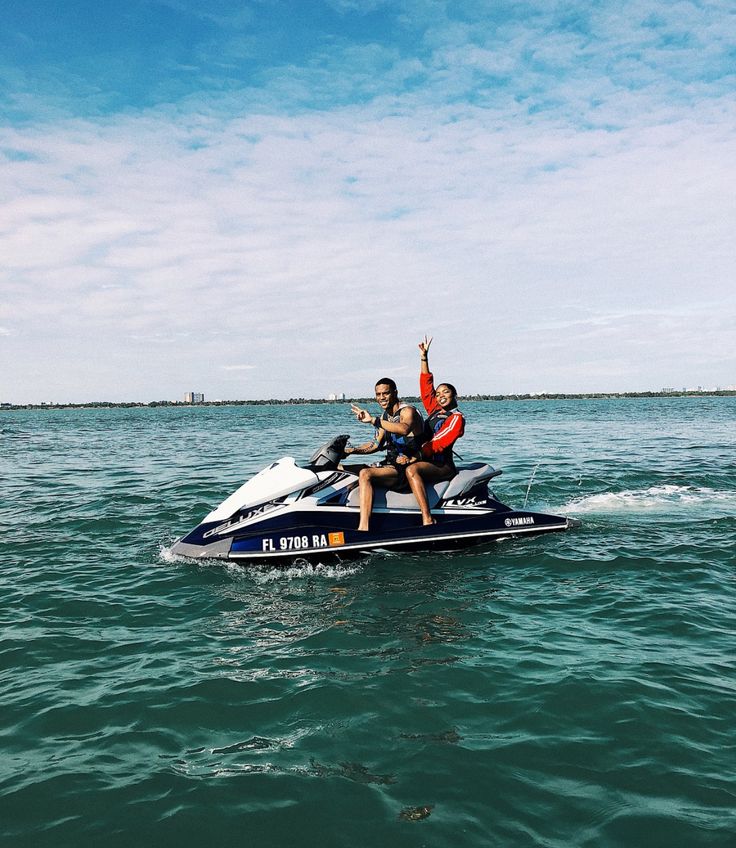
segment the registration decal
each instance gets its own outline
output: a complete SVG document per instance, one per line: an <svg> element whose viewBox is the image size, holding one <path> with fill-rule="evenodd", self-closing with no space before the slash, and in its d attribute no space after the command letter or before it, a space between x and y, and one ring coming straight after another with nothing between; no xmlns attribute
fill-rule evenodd
<svg viewBox="0 0 736 848"><path fill-rule="evenodd" d="M295 551L318 548L324 548L345 545L344 532L333 532L328 534L320 533L273 537L266 537L262 539L262 552L288 551Z"/></svg>

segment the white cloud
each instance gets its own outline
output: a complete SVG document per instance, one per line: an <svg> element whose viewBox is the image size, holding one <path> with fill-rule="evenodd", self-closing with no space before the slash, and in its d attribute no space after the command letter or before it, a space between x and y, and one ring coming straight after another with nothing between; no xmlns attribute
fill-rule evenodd
<svg viewBox="0 0 736 848"><path fill-rule="evenodd" d="M735 311L730 288L733 217L730 137L724 126L724 105L709 105L682 121L630 127L618 133L578 132L553 122L518 120L499 128L492 112L466 108L461 120L419 111L390 117L368 108L298 117L239 119L196 129L203 146L194 152L179 144L186 128L152 120L120 119L114 128L80 122L68 125L74 146L62 133L34 143L43 155L26 173L4 215L0 248L7 260L1 274L5 323L25 327L27 338L43 333L59 340L76 337L82 350L103 335L108 348L131 345L141 353L167 339L169 375L183 343L190 353L179 359L182 378L195 370L198 384L222 394L210 365L228 350L247 354L259 379L250 381L254 394L322 396L325 377L339 381L348 392L362 393L364 364L394 361L396 344L412 362L414 341L427 329L446 335L445 362L469 389L514 391L540 382L540 369L554 373L554 359L540 365L538 353L550 343L524 329L544 315L564 312L577 304L637 309L677 307L676 332L684 333L705 300L722 313ZM576 361L586 388L596 371L584 358L608 338L619 347L633 344L620 323L604 332L558 338L553 347L557 361ZM621 370L620 380L646 387L648 353ZM518 367L495 374L498 344L514 354ZM671 371L690 369L691 353L681 348L671 352ZM83 178L60 181L75 159L89 162ZM140 374L117 384L123 396L135 395ZM639 327L655 349L660 332ZM11 141L21 149L25 140L18 130ZM718 330L698 346L716 344ZM458 351L448 341L463 338Z"/></svg>
<svg viewBox="0 0 736 848"><path fill-rule="evenodd" d="M558 32L543 5L533 22L509 21L481 31L473 21L426 32L425 54L408 57L391 48L353 47L308 67L272 68L268 90L189 100L156 110L93 121L72 119L1 131L0 148L14 151L5 163L0 214L0 317L8 328L2 346L14 361L5 390L20 399L67 395L72 399L173 397L194 382L211 396L322 396L336 385L348 393L366 393L377 371L413 369L416 339L434 331L438 359L464 391L586 390L733 382L731 327L736 316L733 290L735 108L730 97L704 85L689 47L672 63L664 37L686 24L698 44L713 36L714 8L684 3L642 28L653 6L640 2L627 5L628 16L592 11L570 31ZM285 98L309 98L313 84L347 102L355 89L373 98L364 104L279 114ZM413 74L424 79L421 88L395 95ZM39 371L35 362L51 354L56 367ZM358 71L350 75L339 63L349 55ZM694 80L675 95L678 75ZM711 46L710 67L718 66L718 49ZM265 111L252 112L258 96ZM240 375L249 385L231 387Z"/></svg>

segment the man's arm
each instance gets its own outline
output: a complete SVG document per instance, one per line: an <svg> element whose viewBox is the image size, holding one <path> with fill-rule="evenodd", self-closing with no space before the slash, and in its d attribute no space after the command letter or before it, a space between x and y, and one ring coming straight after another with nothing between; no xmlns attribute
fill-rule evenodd
<svg viewBox="0 0 736 848"><path fill-rule="evenodd" d="M402 436L408 435L419 421L419 416L417 410L411 406L405 406L400 410L398 423L385 420L380 416L372 416L371 413L352 403L352 411L356 416L357 420L363 423L372 423L378 432L380 436L383 432L387 432Z"/></svg>
<svg viewBox="0 0 736 848"><path fill-rule="evenodd" d="M372 441L356 446L347 447L345 450L345 455L362 455L375 453L383 448L384 434L376 434L376 435Z"/></svg>
<svg viewBox="0 0 736 848"><path fill-rule="evenodd" d="M405 406L400 411L398 422L393 422L378 418L376 426L381 432L387 432L402 436L409 435L415 427L419 420L419 416L417 410L411 406Z"/></svg>

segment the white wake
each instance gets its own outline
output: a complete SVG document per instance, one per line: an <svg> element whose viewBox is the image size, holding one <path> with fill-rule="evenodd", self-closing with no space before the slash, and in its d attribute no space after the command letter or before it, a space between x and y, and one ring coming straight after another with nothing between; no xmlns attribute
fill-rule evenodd
<svg viewBox="0 0 736 848"><path fill-rule="evenodd" d="M694 518L712 517L724 515L736 515L736 490L721 491L706 487L671 485L661 485L648 488L596 494L573 499L564 506L564 512L575 514L648 513L667 513L679 516L686 513L692 514Z"/></svg>

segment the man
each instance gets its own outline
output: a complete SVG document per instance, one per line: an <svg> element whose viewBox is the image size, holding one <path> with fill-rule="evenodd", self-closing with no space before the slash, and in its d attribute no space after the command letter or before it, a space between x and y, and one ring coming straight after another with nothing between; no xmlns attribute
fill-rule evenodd
<svg viewBox="0 0 736 848"><path fill-rule="evenodd" d="M359 473L360 517L358 531L368 531L373 502L373 486L378 485L385 488L395 487L406 482L405 468L408 462L420 453L423 430L423 422L421 416L415 408L400 401L395 382L389 378L382 378L375 384L375 399L384 412L379 416L373 416L366 410L352 403L352 410L359 422L371 424L376 428L376 435L372 441L346 450L346 454L369 454L385 449L388 453L385 461L373 466L363 467Z"/></svg>

